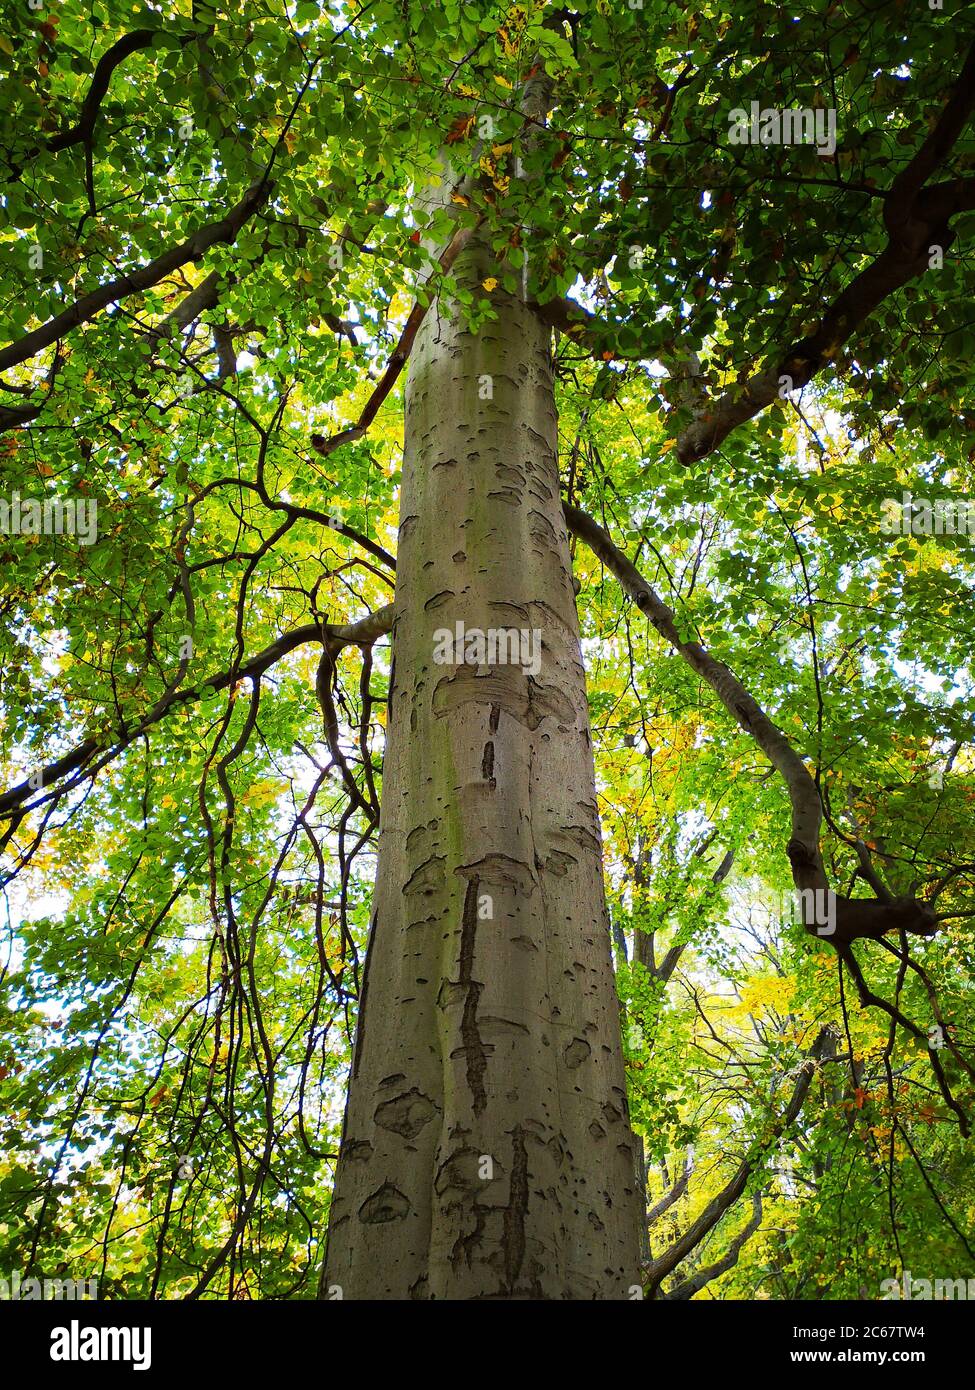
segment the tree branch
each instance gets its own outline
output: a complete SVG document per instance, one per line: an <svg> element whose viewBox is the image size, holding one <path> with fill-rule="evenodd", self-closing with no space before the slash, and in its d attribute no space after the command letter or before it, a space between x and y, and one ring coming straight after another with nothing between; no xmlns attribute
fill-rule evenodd
<svg viewBox="0 0 975 1390"><path fill-rule="evenodd" d="M725 1254L721 1259L703 1268L682 1282L674 1289L662 1297L667 1301L681 1301L690 1299L710 1282L734 1267L744 1246L760 1227L762 1218L762 1195L756 1192L753 1197L753 1210L749 1221L731 1241Z"/></svg>
<svg viewBox="0 0 975 1390"><path fill-rule="evenodd" d="M663 1279L692 1252L742 1194L759 1158L772 1147L800 1113L816 1070L823 1057L828 1030L822 1029L805 1060L800 1066L790 1099L780 1118L774 1123L769 1137L762 1142L755 1157L743 1160L733 1177L708 1205L688 1230L661 1255L650 1262L646 1272L652 1297Z"/></svg>
<svg viewBox="0 0 975 1390"><path fill-rule="evenodd" d="M825 311L815 332L794 343L775 364L732 388L697 415L678 437L675 453L681 464L691 464L709 455L736 427L755 416L779 397L780 378L788 376L790 392L807 384L835 355L881 302L909 281L929 270L929 249L936 244L944 249L953 243L955 233L948 226L950 218L975 206L975 180L960 178L926 189L922 186L951 151L975 107L975 47L973 43L951 95L935 125L908 165L893 181L885 197L884 223L888 233L888 245L839 295Z"/></svg>
<svg viewBox="0 0 975 1390"><path fill-rule="evenodd" d="M569 530L586 543L619 581L622 587L660 634L711 687L737 723L758 743L787 785L792 809L792 837L787 847L797 888L825 889L828 885L819 850L822 805L818 788L799 754L795 751L782 731L772 722L727 665L713 658L698 641L684 641L678 630L676 615L661 599L628 558L616 546L607 532L588 514L566 503L563 509Z"/></svg>
<svg viewBox="0 0 975 1390"><path fill-rule="evenodd" d="M346 645L369 645L393 627L394 607L390 604L350 624L338 625L311 623L305 624L282 636L240 666L208 678L197 687L173 692L167 701L159 703L131 728L123 731L120 738L112 743L90 737L34 775L35 787L26 780L0 795L0 816L22 816L28 808L19 809L35 792L52 785L66 775L84 770L95 755L110 751L113 757L174 708L198 699L207 691L218 691L244 679L256 679L284 656L304 644L324 641L333 654ZM65 785L52 794L60 796L70 787Z"/></svg>
<svg viewBox="0 0 975 1390"><path fill-rule="evenodd" d="M243 226L267 200L273 185L265 178L253 185L225 216L200 228L182 243L162 253L145 266L98 287L34 330L0 351L0 372L25 362L81 324L87 322L112 302L151 287L180 266L199 259L214 244L233 242Z"/></svg>
<svg viewBox="0 0 975 1390"><path fill-rule="evenodd" d="M689 1151L686 1156L682 1171L676 1182L662 1198L647 1212L646 1219L648 1225L653 1224L683 1196L687 1189L694 1165L693 1155Z"/></svg>

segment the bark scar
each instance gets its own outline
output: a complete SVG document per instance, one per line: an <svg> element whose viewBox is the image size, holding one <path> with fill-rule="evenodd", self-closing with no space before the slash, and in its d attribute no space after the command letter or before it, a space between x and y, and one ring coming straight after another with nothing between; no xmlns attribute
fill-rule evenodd
<svg viewBox="0 0 975 1390"><path fill-rule="evenodd" d="M503 1220L506 1292L512 1295L523 1264L526 1244L525 1227L529 1195L528 1166L525 1132L520 1124L511 1131L513 1153L508 1204L504 1210Z"/></svg>
<svg viewBox="0 0 975 1390"><path fill-rule="evenodd" d="M484 1080L487 1064L486 1051L479 1032L477 1020L478 1004L483 985L472 977L477 925L477 908L480 879L475 876L468 880L463 911L460 958L460 984L466 990L461 1026L463 1046L466 1056L467 1081L473 1100L474 1114L482 1113L486 1105L486 1094Z"/></svg>

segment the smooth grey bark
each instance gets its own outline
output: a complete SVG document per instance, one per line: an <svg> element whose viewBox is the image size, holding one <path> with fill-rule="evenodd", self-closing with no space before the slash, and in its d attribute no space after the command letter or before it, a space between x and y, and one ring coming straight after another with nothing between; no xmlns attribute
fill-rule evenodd
<svg viewBox="0 0 975 1390"><path fill-rule="evenodd" d="M585 682L557 470L557 436L549 331L529 306L496 291L498 318L474 335L443 302L430 309L415 343L408 376L391 688L373 924L322 1281L323 1297L386 1299L624 1299L638 1295L640 1206L624 1083L619 1014L612 970ZM520 664L437 664L434 634L459 622L471 628L537 631L541 667L531 675ZM473 286L497 270L495 260L475 238L456 263L458 279Z"/></svg>

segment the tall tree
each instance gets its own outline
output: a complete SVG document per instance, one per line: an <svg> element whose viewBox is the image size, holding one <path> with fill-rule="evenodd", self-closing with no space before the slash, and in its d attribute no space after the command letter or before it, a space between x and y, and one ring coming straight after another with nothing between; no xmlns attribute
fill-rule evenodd
<svg viewBox="0 0 975 1390"><path fill-rule="evenodd" d="M2 985L0 1255L10 1269L79 1262L116 1292L173 1297L688 1298L706 1288L856 1292L868 1277L844 1233L851 1184L878 1248L903 1265L912 1250L971 1259L963 1191L972 1097L972 757L970 327L975 36L966 17L886 3L705 5L375 0L323 10L315 3L64 4L11 16L1 90L12 121L1 146L4 335L0 350L3 702L0 834L12 915ZM804 1182L822 1196L821 1222L795 1199Z"/></svg>
<svg viewBox="0 0 975 1390"><path fill-rule="evenodd" d="M412 352L407 397L393 655L376 890L356 1049L329 1233L327 1282L359 1297L612 1298L639 1286L635 1173L602 882L599 825L586 695L559 482L550 333L529 306L503 294L495 320L477 335L450 314L428 315ZM456 268L459 284L477 285L497 266L490 249L475 241ZM493 655L484 647L514 637L519 646Z"/></svg>

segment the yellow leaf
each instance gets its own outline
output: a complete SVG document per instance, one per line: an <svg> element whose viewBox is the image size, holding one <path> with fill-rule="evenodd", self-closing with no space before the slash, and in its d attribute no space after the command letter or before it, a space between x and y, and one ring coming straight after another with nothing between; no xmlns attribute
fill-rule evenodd
<svg viewBox="0 0 975 1390"><path fill-rule="evenodd" d="M488 277L482 281L483 288L489 292L491 292L497 287L498 281L496 277Z"/></svg>
<svg viewBox="0 0 975 1390"><path fill-rule="evenodd" d="M257 808L268 805L277 799L281 790L280 784L272 778L254 783L244 794L242 800L250 806Z"/></svg>
<svg viewBox="0 0 975 1390"><path fill-rule="evenodd" d="M495 81L500 85L511 90L512 86L512 83L499 74L493 74Z"/></svg>

